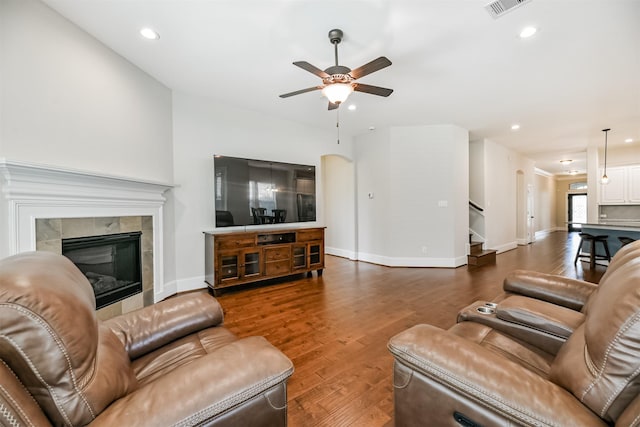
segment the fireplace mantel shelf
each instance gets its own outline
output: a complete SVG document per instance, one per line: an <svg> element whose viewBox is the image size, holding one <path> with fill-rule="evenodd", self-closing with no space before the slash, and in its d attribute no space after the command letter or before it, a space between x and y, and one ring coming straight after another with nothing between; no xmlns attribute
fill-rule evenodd
<svg viewBox="0 0 640 427"><path fill-rule="evenodd" d="M176 186L172 184L104 174L92 172L17 161L11 161L0 157L0 177L10 188L28 186L32 184L42 184L63 186L68 185L76 187L99 188L145 191L161 194Z"/></svg>

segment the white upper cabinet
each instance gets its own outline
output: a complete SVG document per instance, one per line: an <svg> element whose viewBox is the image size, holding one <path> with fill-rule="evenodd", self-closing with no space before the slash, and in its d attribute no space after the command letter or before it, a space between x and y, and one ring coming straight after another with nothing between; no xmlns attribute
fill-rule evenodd
<svg viewBox="0 0 640 427"><path fill-rule="evenodd" d="M629 184L628 193L628 203L640 204L640 165L636 165L628 167L628 186Z"/></svg>
<svg viewBox="0 0 640 427"><path fill-rule="evenodd" d="M634 204L640 204L640 165L634 165L634 166L614 167L607 169L607 175L609 178L609 184L600 184L600 204L607 205Z"/></svg>

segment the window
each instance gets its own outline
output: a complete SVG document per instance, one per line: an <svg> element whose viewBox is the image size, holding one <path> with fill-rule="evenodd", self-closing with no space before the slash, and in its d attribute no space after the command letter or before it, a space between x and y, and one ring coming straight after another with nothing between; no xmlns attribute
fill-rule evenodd
<svg viewBox="0 0 640 427"><path fill-rule="evenodd" d="M571 183L569 186L569 190L586 190L587 188L587 183L585 182L574 182L576 183Z"/></svg>

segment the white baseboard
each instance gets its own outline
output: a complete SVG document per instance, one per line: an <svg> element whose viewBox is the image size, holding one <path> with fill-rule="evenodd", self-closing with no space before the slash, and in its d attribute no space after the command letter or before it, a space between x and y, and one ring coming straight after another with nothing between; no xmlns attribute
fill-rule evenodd
<svg viewBox="0 0 640 427"><path fill-rule="evenodd" d="M355 251L352 251L338 248L330 247L325 246L325 253L327 254L345 258L352 260L356 260L357 255L356 255Z"/></svg>
<svg viewBox="0 0 640 427"><path fill-rule="evenodd" d="M511 250L516 249L518 245L518 243L514 241L514 242L507 243L496 247L493 247L493 249L497 250L497 254L498 254Z"/></svg>
<svg viewBox="0 0 640 427"><path fill-rule="evenodd" d="M164 284L162 288L162 292L155 293L154 296L154 303L156 303L165 299L177 293L177 285L176 281L172 281Z"/></svg>
<svg viewBox="0 0 640 427"><path fill-rule="evenodd" d="M185 279L178 279L176 288L178 293L183 292L194 290L207 288L207 284L206 284L204 275Z"/></svg>
<svg viewBox="0 0 640 427"><path fill-rule="evenodd" d="M154 303L161 301L165 299L178 293L183 292L200 289L205 289L207 285L204 280L204 276L195 277L186 279L180 279L166 283L164 284L162 292L154 294Z"/></svg>
<svg viewBox="0 0 640 427"><path fill-rule="evenodd" d="M358 260L386 266L393 267L436 267L455 268L467 264L466 256L463 256L455 258L436 258L414 257L392 257L366 253L358 253Z"/></svg>

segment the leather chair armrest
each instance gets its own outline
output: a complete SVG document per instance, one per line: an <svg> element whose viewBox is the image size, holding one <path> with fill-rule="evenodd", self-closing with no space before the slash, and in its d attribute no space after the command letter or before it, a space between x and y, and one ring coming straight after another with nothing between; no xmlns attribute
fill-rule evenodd
<svg viewBox="0 0 640 427"><path fill-rule="evenodd" d="M130 358L135 359L168 343L197 331L222 324L223 320L223 311L217 300L206 292L196 292L174 297L132 312L115 317L104 322L118 337L123 344Z"/></svg>
<svg viewBox="0 0 640 427"><path fill-rule="evenodd" d="M526 270L515 270L504 279L503 287L504 291L531 297L566 307L578 311L580 311L592 293L597 289L598 285L588 282L561 276L548 274Z"/></svg>
<svg viewBox="0 0 640 427"><path fill-rule="evenodd" d="M235 341L205 356L174 370L113 403L89 425L93 427L125 425L144 427L153 427L161 425L208 425L211 420L254 397L263 394L269 399L268 391L277 385L285 382L293 372L293 365L287 357L262 337L250 337ZM276 410L286 408L286 402L269 402Z"/></svg>
<svg viewBox="0 0 640 427"><path fill-rule="evenodd" d="M578 326L584 322L585 315L577 311L558 305L532 298L518 295L513 295L508 297L499 303L496 308L496 314L497 318L505 321L519 324L537 330L542 331L567 339L575 330Z"/></svg>
<svg viewBox="0 0 640 427"><path fill-rule="evenodd" d="M459 401L473 401L478 403L489 412L505 416L516 424L529 425L598 426L607 425L566 390L530 371L472 342L431 325L417 325L397 335L390 340L388 347L398 363L406 366L448 390L445 394L457 396ZM413 399L426 401L430 399L437 403L438 396L414 396ZM431 420L434 424L443 423L449 424L450 420ZM473 418L473 414L466 414Z"/></svg>

